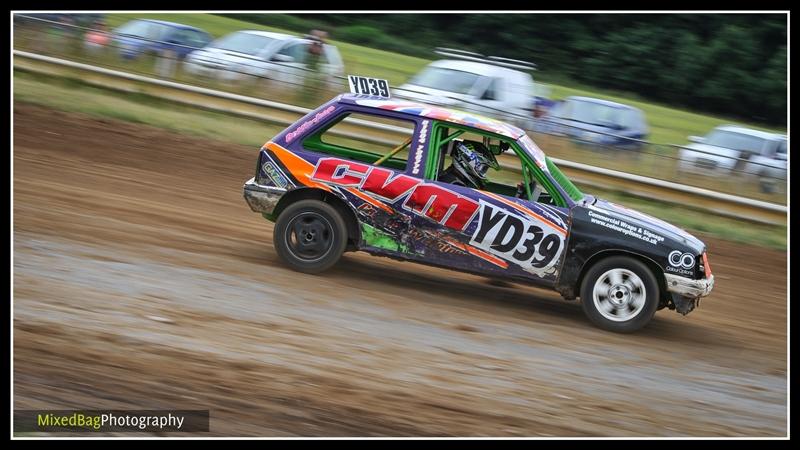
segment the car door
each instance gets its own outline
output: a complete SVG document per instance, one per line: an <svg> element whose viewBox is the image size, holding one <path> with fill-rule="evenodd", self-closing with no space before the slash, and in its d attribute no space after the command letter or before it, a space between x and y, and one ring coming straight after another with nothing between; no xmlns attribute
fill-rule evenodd
<svg viewBox="0 0 800 450"><path fill-rule="evenodd" d="M518 197L519 188L501 177L502 182L490 181L484 189L457 185L438 180L448 164L447 157L452 130L465 131L456 140L462 137L468 141L482 136L502 140L499 136L489 136L479 130L439 124L433 130L434 139L430 151L433 156L428 159L433 166L426 171L426 182L437 187L429 189L436 195L442 195L438 206L446 220L421 222L420 228L430 234L437 234L459 248L458 256L435 262L483 274L526 279L542 285L553 285L557 279L559 269L564 257L568 232L568 205L546 200L561 196L546 179L543 170L534 171L527 165L531 163L527 156L519 172L512 171L523 184L525 179L538 182L529 188L521 187L522 198ZM504 166L515 159L519 165L521 159L500 155ZM515 152L524 153L523 149L514 142L507 142ZM432 202L426 209L436 205ZM444 136L441 129L447 130ZM420 202L427 199L421 196Z"/></svg>

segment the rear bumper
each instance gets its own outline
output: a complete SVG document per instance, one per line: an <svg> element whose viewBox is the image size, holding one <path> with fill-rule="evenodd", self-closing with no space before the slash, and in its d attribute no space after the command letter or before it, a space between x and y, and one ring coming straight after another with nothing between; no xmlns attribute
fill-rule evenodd
<svg viewBox="0 0 800 450"><path fill-rule="evenodd" d="M260 185L255 182L253 177L245 183L243 190L244 197L253 212L272 214L280 199L288 190L279 187Z"/></svg>
<svg viewBox="0 0 800 450"><path fill-rule="evenodd" d="M712 291L714 284L714 277L712 274L709 278L705 279L694 280L671 274L665 274L666 284L668 291L688 298L698 298L706 296Z"/></svg>

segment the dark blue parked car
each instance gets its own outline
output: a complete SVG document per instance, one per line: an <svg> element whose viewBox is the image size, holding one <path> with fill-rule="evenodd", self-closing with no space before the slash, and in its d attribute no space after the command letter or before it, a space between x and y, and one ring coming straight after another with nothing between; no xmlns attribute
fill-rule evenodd
<svg viewBox="0 0 800 450"><path fill-rule="evenodd" d="M642 111L634 107L610 101L586 97L570 96L553 106L537 127L537 131L568 136L582 144L632 149L640 149L643 144L639 141L647 138L649 131Z"/></svg>
<svg viewBox="0 0 800 450"><path fill-rule="evenodd" d="M167 50L174 52L178 58L183 58L189 53L208 44L213 38L204 30L186 25L165 21L145 19L138 19L126 23L115 30L113 34L113 44L118 50L122 56L128 59L133 59L147 53L160 54Z"/></svg>

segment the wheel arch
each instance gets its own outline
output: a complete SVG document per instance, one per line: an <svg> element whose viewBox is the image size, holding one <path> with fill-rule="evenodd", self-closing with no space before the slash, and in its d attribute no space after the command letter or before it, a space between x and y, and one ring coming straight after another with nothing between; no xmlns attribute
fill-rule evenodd
<svg viewBox="0 0 800 450"><path fill-rule="evenodd" d="M283 195L277 204L271 216L276 219L286 207L295 202L309 199L322 201L331 205L339 211L347 227L348 239L348 248L353 249L358 247L361 239L360 230L355 212L352 208L345 200L330 192L317 188L302 187L289 191Z"/></svg>
<svg viewBox="0 0 800 450"><path fill-rule="evenodd" d="M643 263L650 269L654 276L659 287L660 296L659 297L659 309L666 305L669 299L663 270L658 263L648 257L634 252L622 250L603 250L594 254L582 265L574 287L575 291L579 293L585 276L589 269L600 261L613 256L625 256L630 257Z"/></svg>

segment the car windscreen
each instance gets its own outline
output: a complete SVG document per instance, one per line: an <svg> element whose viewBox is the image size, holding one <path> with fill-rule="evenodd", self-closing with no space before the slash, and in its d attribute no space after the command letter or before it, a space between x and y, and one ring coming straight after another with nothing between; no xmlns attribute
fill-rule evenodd
<svg viewBox="0 0 800 450"><path fill-rule="evenodd" d="M761 153L765 143L765 139L750 135L730 131L720 130L716 130L708 135L704 143L719 147L743 151L750 153Z"/></svg>
<svg viewBox="0 0 800 450"><path fill-rule="evenodd" d="M572 100L567 100L557 106L551 114L555 117L588 124L602 126L620 125L622 122L622 109L600 103Z"/></svg>
<svg viewBox="0 0 800 450"><path fill-rule="evenodd" d="M573 201L579 201L583 199L585 195L567 178L549 157L546 157L546 164L549 172L557 182L570 197Z"/></svg>
<svg viewBox="0 0 800 450"><path fill-rule="evenodd" d="M468 72L439 67L428 67L412 78L409 83L413 85L435 89L461 94L466 94L470 92L480 77L480 75Z"/></svg>
<svg viewBox="0 0 800 450"><path fill-rule="evenodd" d="M527 134L519 138L518 142L529 156L533 159L537 166L545 172L549 173L564 190L573 200L578 201L584 198L584 194L566 177L550 158L546 156Z"/></svg>
<svg viewBox="0 0 800 450"><path fill-rule="evenodd" d="M276 40L265 36L248 33L237 32L226 36L212 43L209 47L230 51L251 55L255 55L259 53Z"/></svg>
<svg viewBox="0 0 800 450"><path fill-rule="evenodd" d="M136 20L127 23L123 25L116 30L116 34L120 35L137 37L152 40L156 40L160 39L168 27L165 25L158 23L140 20Z"/></svg>

